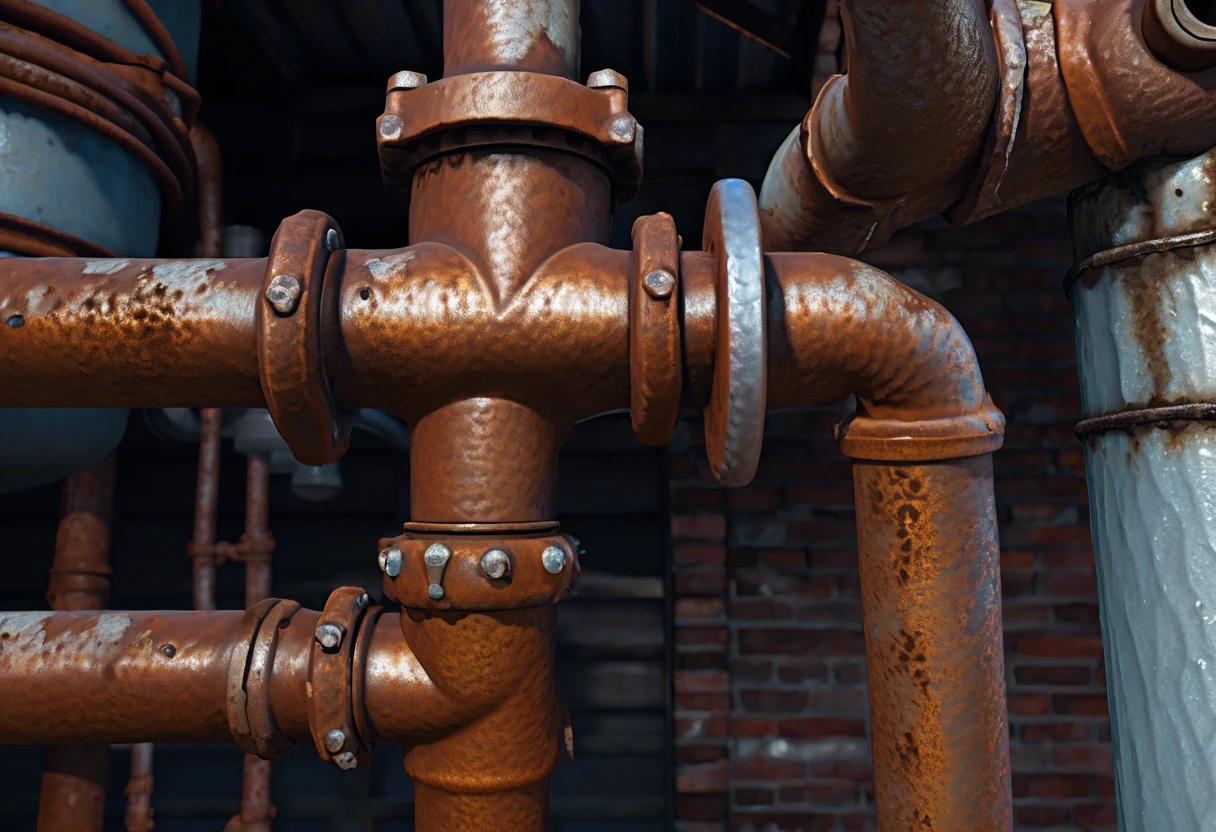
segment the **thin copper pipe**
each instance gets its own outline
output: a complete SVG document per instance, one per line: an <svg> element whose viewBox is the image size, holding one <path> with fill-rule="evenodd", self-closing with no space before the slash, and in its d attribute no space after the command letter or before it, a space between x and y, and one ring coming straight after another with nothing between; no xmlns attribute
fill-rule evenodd
<svg viewBox="0 0 1216 832"><path fill-rule="evenodd" d="M204 408L201 413L201 427L193 538L191 544L191 554L193 562L193 605L196 610L215 610L215 579L216 559L215 552L222 416L222 408Z"/></svg>
<svg viewBox="0 0 1216 832"><path fill-rule="evenodd" d="M124 821L127 832L151 832L154 828L152 798L154 786L153 771L154 744L150 743L136 743L131 745L131 761L129 781L125 789L127 805Z"/></svg>
<svg viewBox="0 0 1216 832"><path fill-rule="evenodd" d="M115 459L113 453L91 468L68 477L63 483L61 513L47 597L54 610L104 610L109 594L110 559L109 554ZM102 832L106 781L110 748L105 744L53 745L45 749L37 828L38 832Z"/></svg>

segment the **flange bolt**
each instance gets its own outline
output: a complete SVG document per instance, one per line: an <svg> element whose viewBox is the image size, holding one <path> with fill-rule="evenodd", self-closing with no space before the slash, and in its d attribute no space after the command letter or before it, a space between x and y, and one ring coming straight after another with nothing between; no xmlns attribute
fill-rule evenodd
<svg viewBox="0 0 1216 832"><path fill-rule="evenodd" d="M558 574L563 570L566 559L566 552L557 546L547 546L542 553L542 562L546 571L552 574Z"/></svg>
<svg viewBox="0 0 1216 832"><path fill-rule="evenodd" d="M344 632L340 626L333 624L323 624L316 629L315 634L316 641L320 644L323 649L332 651L337 649L342 643Z"/></svg>
<svg viewBox="0 0 1216 832"><path fill-rule="evenodd" d="M481 569L487 577L497 580L503 578L511 571L511 556L506 550L499 548L492 548L485 552L481 558L480 563Z"/></svg>
<svg viewBox="0 0 1216 832"><path fill-rule="evenodd" d="M396 577L400 574L403 556L401 550L395 547L387 547L380 552L378 560L381 570L390 577Z"/></svg>
<svg viewBox="0 0 1216 832"><path fill-rule="evenodd" d="M334 758L335 764L342 770L347 771L355 769L358 765L358 761L354 753L347 751Z"/></svg>
<svg viewBox="0 0 1216 832"><path fill-rule="evenodd" d="M332 729L324 736L324 743L327 750L331 753L335 754L341 751L346 741L346 735L341 729Z"/></svg>
<svg viewBox="0 0 1216 832"><path fill-rule="evenodd" d="M292 276L280 274L273 277L265 293L265 297L278 314L285 316L291 316L297 309L302 288L298 279Z"/></svg>

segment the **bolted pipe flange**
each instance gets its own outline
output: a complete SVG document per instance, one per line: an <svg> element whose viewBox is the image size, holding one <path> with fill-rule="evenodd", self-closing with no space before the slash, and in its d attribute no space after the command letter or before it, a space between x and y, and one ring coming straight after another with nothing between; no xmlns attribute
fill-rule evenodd
<svg viewBox="0 0 1216 832"><path fill-rule="evenodd" d="M267 262L262 303L257 304L258 353L259 375L268 410L276 427L297 460L312 465L325 465L338 459L347 449L351 425L350 416L337 407L324 363L321 327L336 311L337 288L345 262L341 232L332 218L318 211L304 211L284 220L275 234Z"/></svg>
<svg viewBox="0 0 1216 832"><path fill-rule="evenodd" d="M714 256L718 292L717 346L710 403L704 410L707 453L715 477L727 486L745 486L755 475L762 445L767 392L767 322L764 286L764 266L759 213L755 193L747 181L726 178L713 185L707 205L703 236L703 249Z"/></svg>
<svg viewBox="0 0 1216 832"><path fill-rule="evenodd" d="M384 112L377 121L377 141L385 185L402 199L410 200L414 170L438 157L478 147L505 146L550 148L587 158L609 173L616 204L633 198L641 184L643 130L628 110L627 81L618 73L606 70L592 74L588 87L563 77L531 72L499 71L466 73L415 86L399 86L391 79Z"/></svg>
<svg viewBox="0 0 1216 832"><path fill-rule="evenodd" d="M629 328L630 410L633 429L639 441L646 445L661 446L669 443L679 414L683 380L682 342L678 285L680 242L673 218L665 212L637 218L632 229L633 244L629 301L630 324Z"/></svg>
<svg viewBox="0 0 1216 832"><path fill-rule="evenodd" d="M342 587L332 593L318 619L315 644L310 656L307 691L307 712L309 725L319 756L345 770L357 769L370 758L372 746L357 729L357 711L362 707L354 689L354 668L360 662L359 649L366 650L367 640L360 637L363 627L376 620L377 614L369 614L369 598L362 588Z"/></svg>
<svg viewBox="0 0 1216 832"><path fill-rule="evenodd" d="M395 577L385 573L384 595L407 608L457 610L505 610L552 604L573 595L579 571L579 547L569 536L561 534L556 524L501 524L481 530L480 524L437 524L409 523L405 534L381 544L402 553L402 566ZM512 526L519 529L516 535L506 534ZM435 539L445 530L450 530L441 540Z"/></svg>

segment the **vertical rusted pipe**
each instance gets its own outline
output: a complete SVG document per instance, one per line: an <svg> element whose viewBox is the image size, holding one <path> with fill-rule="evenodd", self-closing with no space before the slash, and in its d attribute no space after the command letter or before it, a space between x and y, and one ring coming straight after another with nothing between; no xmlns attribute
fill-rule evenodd
<svg viewBox="0 0 1216 832"><path fill-rule="evenodd" d="M1009 832L1011 817L1000 598L999 556L990 455L948 461L907 463L856 461L854 473L878 828L887 832L921 829L945 832Z"/></svg>
<svg viewBox="0 0 1216 832"><path fill-rule="evenodd" d="M193 562L193 608L197 610L215 610L215 579L216 559L215 552L219 472L221 443L222 408L206 408L201 411L201 426L193 537L190 549Z"/></svg>
<svg viewBox="0 0 1216 832"><path fill-rule="evenodd" d="M128 783L125 789L127 804L124 821L127 832L152 832L155 825L153 819L152 797L154 785L153 774L154 745L150 743L136 743L131 745L131 763Z"/></svg>
<svg viewBox="0 0 1216 832"><path fill-rule="evenodd" d="M112 454L91 468L70 476L63 484L60 522L57 533L55 554L47 597L53 609L63 611L103 609L108 601L110 568L109 548L115 460ZM37 826L38 832L102 832L109 747L103 744L50 746L45 749Z"/></svg>
<svg viewBox="0 0 1216 832"><path fill-rule="evenodd" d="M245 602L247 609L271 596L271 552L275 544L269 530L269 486L270 470L268 460L256 455L249 455L247 463L246 522L244 539L246 582ZM228 829L234 832L269 832L275 811L271 798L272 762L247 754L244 761L240 815L230 823Z"/></svg>
<svg viewBox="0 0 1216 832"><path fill-rule="evenodd" d="M496 70L514 70L542 73L574 78L578 72L580 36L578 0L517 0L513 2L488 2L464 0L444 0L443 9L444 76Z"/></svg>

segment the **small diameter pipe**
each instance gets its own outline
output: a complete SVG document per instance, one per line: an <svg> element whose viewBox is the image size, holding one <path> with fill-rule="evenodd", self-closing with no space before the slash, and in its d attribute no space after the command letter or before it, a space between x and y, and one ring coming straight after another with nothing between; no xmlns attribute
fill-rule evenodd
<svg viewBox="0 0 1216 832"><path fill-rule="evenodd" d="M127 803L124 821L127 832L151 832L154 828L152 800L154 784L153 775L154 747L153 743L136 743L131 745L131 761L129 779L125 792Z"/></svg>
<svg viewBox="0 0 1216 832"><path fill-rule="evenodd" d="M245 602L247 609L271 596L271 553L274 543L269 530L269 492L270 468L267 459L252 454L247 460L246 525L244 542L252 544L254 551L246 553L244 557L246 580ZM276 811L271 799L272 762L247 754L244 760L242 784L241 810L230 826L231 832L269 832Z"/></svg>
<svg viewBox="0 0 1216 832"><path fill-rule="evenodd" d="M193 564L193 606L195 610L214 610L216 605L215 588L216 557L215 553L221 438L223 411L219 408L204 408L201 412L201 425L193 536L190 548Z"/></svg>
<svg viewBox="0 0 1216 832"><path fill-rule="evenodd" d="M110 526L115 468L115 457L111 454L91 468L73 475L64 481L60 524L57 533L55 557L51 572L48 600L55 610L99 610L105 607L109 595L110 558ZM110 749L107 744L52 745L45 749L37 825L38 832L102 832L104 817L105 791Z"/></svg>

